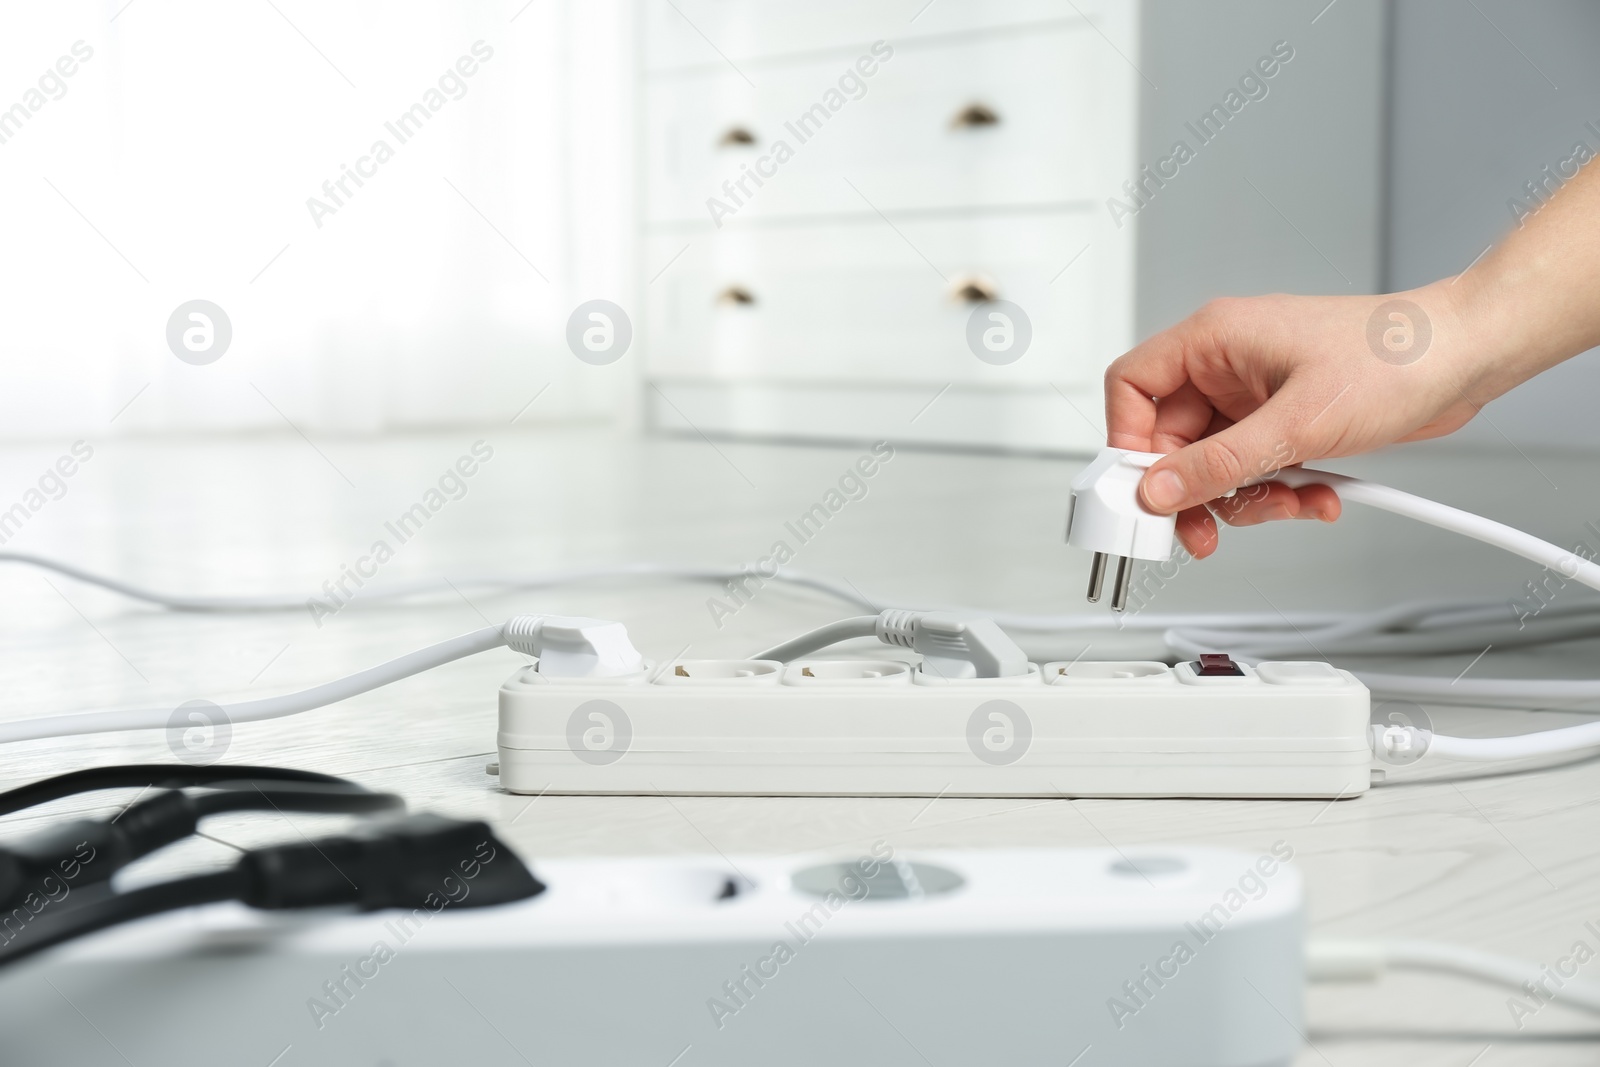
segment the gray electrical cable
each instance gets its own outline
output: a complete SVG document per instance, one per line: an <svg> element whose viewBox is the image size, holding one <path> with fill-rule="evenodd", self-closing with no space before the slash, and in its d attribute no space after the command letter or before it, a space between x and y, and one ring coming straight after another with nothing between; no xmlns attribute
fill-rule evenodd
<svg viewBox="0 0 1600 1067"><path fill-rule="evenodd" d="M784 642L757 654L755 659L785 662L826 648L849 639L876 636L879 616L874 615L849 618L830 623Z"/></svg>

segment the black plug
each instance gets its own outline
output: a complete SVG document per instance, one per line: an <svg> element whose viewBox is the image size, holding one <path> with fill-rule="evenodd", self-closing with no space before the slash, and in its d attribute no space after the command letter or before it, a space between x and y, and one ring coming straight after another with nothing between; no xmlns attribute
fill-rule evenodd
<svg viewBox="0 0 1600 1067"><path fill-rule="evenodd" d="M107 882L117 871L139 857L194 833L199 815L189 796L177 791L160 794L123 812L114 820L74 820L52 826L0 847L0 911L10 910L31 900L58 900L72 888Z"/></svg>
<svg viewBox="0 0 1600 1067"><path fill-rule="evenodd" d="M403 807L402 799L334 779L327 782L309 781L243 782L193 795L174 789L132 805L110 820L71 820L48 828L0 848L0 915L24 903L35 913L43 901L58 900L74 887L107 883L116 872L136 860L195 833L200 820L206 816L241 811L300 811L363 814Z"/></svg>
<svg viewBox="0 0 1600 1067"><path fill-rule="evenodd" d="M546 888L512 851L497 839L486 822L457 820L426 812L370 823L351 834L310 843L289 844L254 850L240 858L237 869L245 885L238 899L255 908L276 909L354 904L358 909L472 907L493 905L536 896Z"/></svg>

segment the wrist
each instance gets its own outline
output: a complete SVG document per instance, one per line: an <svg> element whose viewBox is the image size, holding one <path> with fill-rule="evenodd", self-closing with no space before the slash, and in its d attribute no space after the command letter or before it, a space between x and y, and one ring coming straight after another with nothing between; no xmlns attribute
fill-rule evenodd
<svg viewBox="0 0 1600 1067"><path fill-rule="evenodd" d="M1539 373L1546 367L1528 358L1532 350L1515 332L1517 322L1504 314L1504 301L1496 297L1494 282L1486 275L1474 279L1471 271L1418 288L1404 295L1416 301L1430 317L1433 331L1433 347L1444 367L1455 379L1454 385L1471 403L1482 406Z"/></svg>

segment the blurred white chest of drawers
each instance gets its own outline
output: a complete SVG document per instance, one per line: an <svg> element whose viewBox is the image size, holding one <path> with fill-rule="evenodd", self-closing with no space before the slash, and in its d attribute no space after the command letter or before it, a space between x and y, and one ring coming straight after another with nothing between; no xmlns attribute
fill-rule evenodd
<svg viewBox="0 0 1600 1067"><path fill-rule="evenodd" d="M1133 241L1107 222L1104 201L1134 170L1138 73L1102 35L1134 42L1136 6L1041 0L775 3L751 0L643 0L642 11L643 312L647 410L655 428L751 436L904 440L1011 447L1091 448L1099 431L1069 405L1096 400L1102 369L1132 341ZM1020 307L1027 321L979 317L1023 352L976 355L967 327L976 307L996 298Z"/></svg>
<svg viewBox="0 0 1600 1067"><path fill-rule="evenodd" d="M655 430L716 435L900 442L1086 453L1103 443L1101 383L1105 367L1135 341L1136 294L1150 296L1138 212L1119 212L1153 146L1169 147L1185 116L1199 112L1284 31L1274 24L1285 6L1227 0L1203 11L1125 0L639 0L639 284L646 419ZM1232 245L1272 226L1274 240L1302 240L1263 204L1240 179L1202 191L1226 167L1223 150L1210 150L1211 179L1184 179L1160 207L1188 243ZM1360 110L1377 90L1352 90L1339 80L1366 78L1365 69L1334 53L1352 72L1318 77L1311 61L1297 67L1299 100L1356 101L1358 132L1382 126ZM1291 286L1296 263L1325 270L1321 251L1233 247L1235 256L1285 265ZM1151 26L1169 43L1171 89L1160 93L1140 65ZM1271 137L1262 106L1228 132L1231 151ZM1379 159L1377 134L1329 148L1355 169ZM1247 209L1259 214L1217 240L1205 219ZM1348 187L1379 182L1377 165L1361 183L1329 171L1325 181ZM1347 265L1344 281L1371 282L1377 267ZM1285 91L1271 108L1292 113L1296 98ZM1348 36L1365 55L1372 30ZM1342 32L1316 29L1324 47Z"/></svg>

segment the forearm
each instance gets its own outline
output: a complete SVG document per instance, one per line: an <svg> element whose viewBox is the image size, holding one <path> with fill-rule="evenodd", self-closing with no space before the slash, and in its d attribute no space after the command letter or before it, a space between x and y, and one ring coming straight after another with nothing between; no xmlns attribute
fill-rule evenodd
<svg viewBox="0 0 1600 1067"><path fill-rule="evenodd" d="M1600 344L1600 163L1587 165L1526 222L1462 274L1431 286L1455 311L1454 328L1464 331L1464 346L1479 351L1482 361L1471 399L1481 404L1567 359Z"/></svg>

